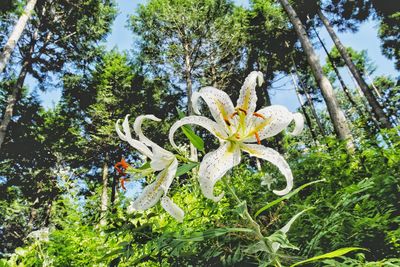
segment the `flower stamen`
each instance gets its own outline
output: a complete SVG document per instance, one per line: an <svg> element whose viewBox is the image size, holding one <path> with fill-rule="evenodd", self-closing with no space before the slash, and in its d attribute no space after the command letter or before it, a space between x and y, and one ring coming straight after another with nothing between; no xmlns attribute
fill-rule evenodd
<svg viewBox="0 0 400 267"><path fill-rule="evenodd" d="M236 110L230 117L231 119L235 117L237 114L238 116L238 112Z"/></svg>
<svg viewBox="0 0 400 267"><path fill-rule="evenodd" d="M265 116L259 113L255 112L254 111L253 116L264 119L265 121L266 117Z"/></svg>
<svg viewBox="0 0 400 267"><path fill-rule="evenodd" d="M246 110L242 108L238 108L238 110L242 112L246 115L247 115L247 111Z"/></svg>
<svg viewBox="0 0 400 267"><path fill-rule="evenodd" d="M226 118L224 118L224 122L229 126L231 126L231 125L230 121Z"/></svg>
<svg viewBox="0 0 400 267"><path fill-rule="evenodd" d="M255 132L255 137L257 141L257 142L260 146L261 143L261 140L258 133L259 132Z"/></svg>

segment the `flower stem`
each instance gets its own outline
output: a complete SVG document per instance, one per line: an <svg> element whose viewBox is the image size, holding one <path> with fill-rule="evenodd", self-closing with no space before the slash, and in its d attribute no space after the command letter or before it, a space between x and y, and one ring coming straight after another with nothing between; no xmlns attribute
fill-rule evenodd
<svg viewBox="0 0 400 267"><path fill-rule="evenodd" d="M245 217L249 223L252 229L253 229L256 236L259 240L264 242L264 236L262 235L260 226L251 216L248 211L247 204L245 204L245 208L243 213ZM225 187L226 186L237 203L238 204L242 204L242 202L238 196L237 195L234 189L230 184L230 177L227 177L226 181L224 178Z"/></svg>

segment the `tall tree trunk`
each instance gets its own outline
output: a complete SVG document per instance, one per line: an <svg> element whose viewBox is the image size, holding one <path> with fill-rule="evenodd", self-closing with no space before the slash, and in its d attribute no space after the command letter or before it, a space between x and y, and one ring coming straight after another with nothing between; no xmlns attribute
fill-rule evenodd
<svg viewBox="0 0 400 267"><path fill-rule="evenodd" d="M343 45L334 31L328 20L319 8L317 11L318 15L325 26L329 34L342 57L359 85L374 113L376 117L384 128L393 128L383 109L380 104L374 96L372 92L355 65L351 59L350 55L348 54L346 49Z"/></svg>
<svg viewBox="0 0 400 267"><path fill-rule="evenodd" d="M2 73L8 63L12 53L21 36L23 31L25 28L28 21L31 16L36 4L37 0L28 0L23 13L15 25L13 30L6 43L1 54L0 55L0 73Z"/></svg>
<svg viewBox="0 0 400 267"><path fill-rule="evenodd" d="M106 154L103 165L102 172L102 186L101 203L100 222L100 226L105 226L107 223L106 217L108 206L108 154Z"/></svg>
<svg viewBox="0 0 400 267"><path fill-rule="evenodd" d="M302 99L298 88L298 84L292 72L291 75L291 76L295 91L296 95L298 100L304 116L305 116L306 122L307 125L310 131L313 141L315 142L317 141L317 137L312 126L312 124L309 116L308 113L307 113Z"/></svg>
<svg viewBox="0 0 400 267"><path fill-rule="evenodd" d="M307 99L307 102L310 108L311 112L315 119L317 123L319 130L322 135L322 136L326 136L326 134L325 130L317 113L315 107L314 102L310 94L309 94L307 86L304 84L300 77L300 75L296 66L294 59L292 57L293 67L296 73L297 80L299 81L301 89L302 89Z"/></svg>
<svg viewBox="0 0 400 267"><path fill-rule="evenodd" d="M299 18L294 10L287 0L279 0L288 15L290 20L292 23L301 43L303 49L306 55L308 63L309 63L315 78L321 89L322 95L323 95L337 136L342 140L346 140L348 149L353 151L354 147L350 130L343 112L340 108L332 86L329 80L323 73L323 71L317 56Z"/></svg>
<svg viewBox="0 0 400 267"><path fill-rule="evenodd" d="M334 61L326 47L324 43L320 37L317 31L314 26L311 26L326 54L330 63L331 63L333 69L337 77L343 91L351 104L362 114L363 113L359 110L358 110L357 105L353 98L350 91L344 81Z"/></svg>
<svg viewBox="0 0 400 267"><path fill-rule="evenodd" d="M342 89L344 92L347 98L352 105L357 111L360 116L366 121L368 120L366 115L365 115L363 110L359 108L352 95L349 89L345 83L334 61L314 26L312 26L312 28L316 35L325 52L326 53L334 71L338 79ZM375 116L371 111L368 104L364 100L364 95L360 94L361 99L364 106L370 118L377 128L379 129L380 126L378 121L376 120ZM350 75L352 77L351 72ZM368 132L370 132L369 129Z"/></svg>
<svg viewBox="0 0 400 267"><path fill-rule="evenodd" d="M118 178L116 175L114 175L112 181L111 189L110 204L112 213L115 213L116 210L115 205L115 200L117 196L117 192Z"/></svg>
<svg viewBox="0 0 400 267"><path fill-rule="evenodd" d="M14 107L17 101L21 94L21 92L28 70L30 63L30 59L26 59L23 64L16 82L13 86L13 88L11 93L8 97L7 102L6 109L4 113L3 118L0 125L0 150L4 142L7 131L8 126L11 120L13 115Z"/></svg>
<svg viewBox="0 0 400 267"><path fill-rule="evenodd" d="M189 44L185 42L184 46L185 54L185 77L186 85L187 105L187 113L188 115L192 115L194 114L191 100L192 96L192 83L191 70L192 72L191 65L191 61L190 57ZM190 144L190 156L193 161L198 161L197 150L191 142Z"/></svg>

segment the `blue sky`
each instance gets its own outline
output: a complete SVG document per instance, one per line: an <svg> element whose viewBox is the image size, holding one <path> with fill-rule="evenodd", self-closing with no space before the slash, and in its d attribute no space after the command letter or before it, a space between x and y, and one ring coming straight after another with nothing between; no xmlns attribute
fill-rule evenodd
<svg viewBox="0 0 400 267"><path fill-rule="evenodd" d="M356 33L339 33L339 37L346 46L350 46L357 50L367 50L369 57L373 60L377 67L376 71L371 77L385 74L396 77L400 74L395 70L393 62L389 60L381 54L380 45L380 41L377 36L378 23L375 21L368 21L360 26L360 30ZM146 2L144 0L117 0L120 11L113 25L112 32L107 39L106 45L108 49L117 48L121 51L132 49L134 44L134 37L130 30L126 28L129 14L133 14L138 4ZM281 104L286 106L290 109L294 111L299 105L289 76L280 80L272 85L270 92L273 104ZM39 94L44 107L49 108L53 107L59 101L61 89L53 89L52 91ZM333 44L328 34L324 28L318 28L320 34L329 50L332 48ZM322 49L318 49L317 52L323 64L326 56ZM248 0L236 0L235 3L246 7L248 4ZM351 81L348 74L342 70L342 74L345 76L345 80L351 85ZM27 85L34 85L32 78L28 76Z"/></svg>

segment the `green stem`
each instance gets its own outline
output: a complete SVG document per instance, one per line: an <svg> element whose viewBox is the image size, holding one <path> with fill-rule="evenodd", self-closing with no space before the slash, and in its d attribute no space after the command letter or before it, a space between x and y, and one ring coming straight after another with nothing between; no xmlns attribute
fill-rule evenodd
<svg viewBox="0 0 400 267"><path fill-rule="evenodd" d="M261 232L261 229L259 225L251 216L248 211L247 204L245 204L244 216L245 216L254 232L256 236L259 240L264 242L264 237ZM242 202L237 195L234 189L229 183L229 177L227 177L227 180L223 179L226 186L238 204L241 204Z"/></svg>
<svg viewBox="0 0 400 267"><path fill-rule="evenodd" d="M186 163L188 162L193 163L197 163L199 162L193 161L185 157L178 154L175 154L176 158L181 161Z"/></svg>

